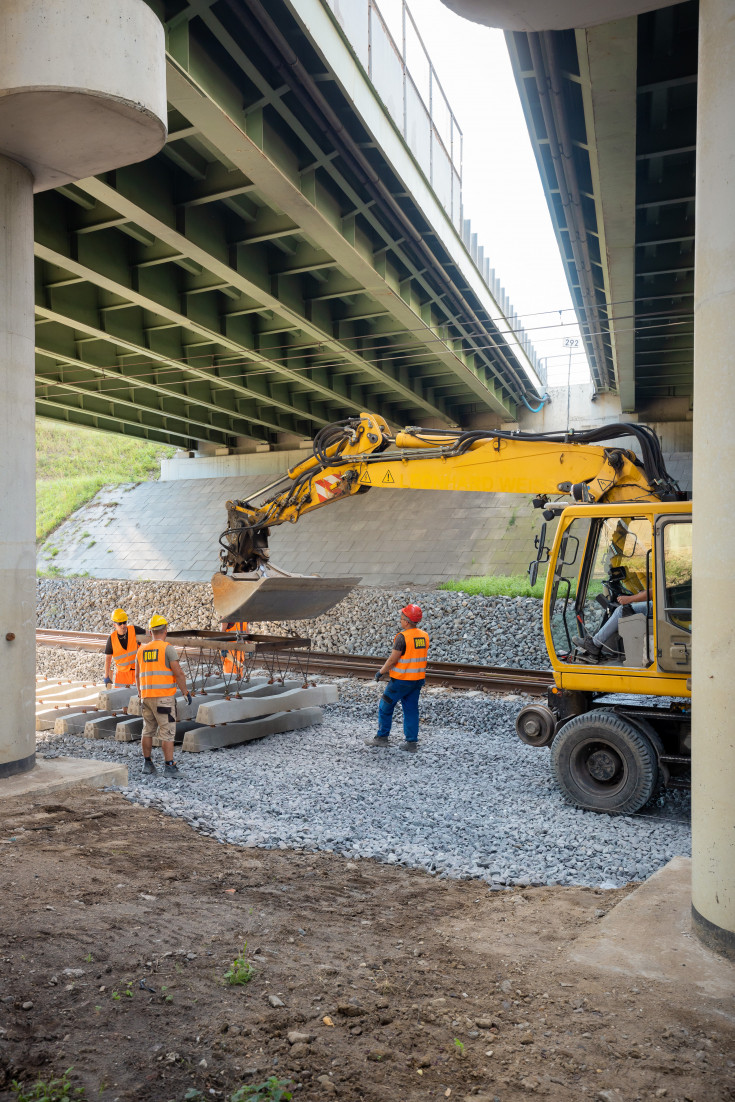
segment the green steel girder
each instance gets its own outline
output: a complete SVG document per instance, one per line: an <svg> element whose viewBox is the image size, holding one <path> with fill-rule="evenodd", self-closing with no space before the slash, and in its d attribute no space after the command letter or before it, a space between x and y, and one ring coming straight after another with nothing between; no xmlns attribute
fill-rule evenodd
<svg viewBox="0 0 735 1102"><path fill-rule="evenodd" d="M237 8L227 0L181 0L175 17L163 0L148 0L166 25L170 135L165 149L153 160L36 196L37 332L39 414L86 424L93 422L133 435L188 446L196 438L230 443L243 434L272 442L282 432L310 436L321 425L374 407L394 423L456 424L463 409L488 410L513 418L517 394L506 367L511 353L491 321L479 336L447 308L442 276L418 261L344 162L336 136L307 124L288 79L276 78L244 34L236 33Z"/></svg>
<svg viewBox="0 0 735 1102"><path fill-rule="evenodd" d="M378 252L389 249L416 283L425 301L433 301L443 322L450 321L466 338L468 346L492 367L492 357L485 356L458 317L452 316L427 274L413 262L402 242L392 236L375 211L351 186L338 169L334 152L325 153L314 137L285 104L281 96L276 96L263 75L210 11L203 13L204 22L266 99L271 100L288 128L309 151L315 164L323 168L354 209L363 208L373 234L372 248ZM250 120L240 106L240 98L221 72L215 73L200 52L186 49L175 60L184 62L181 71L203 95L214 86L211 102L226 102L231 135L222 137L219 148L237 164L236 158L228 152L233 148L242 156L248 157L242 146L243 133L252 138L269 156L269 163L278 168L297 187L315 203L319 199L315 172L305 172L292 158L287 157L262 117L257 128L248 125ZM191 98L183 88L179 91L180 99L171 91L177 67L172 58L169 70L169 97L181 112L211 138L215 121L211 115L205 121L201 114L195 115ZM475 374L464 377L475 396L498 412L509 414L508 402L504 401L498 406L496 395L502 387L485 394L479 377ZM420 330L416 312L405 313L399 306L395 311L404 327ZM448 349L444 361L452 374L462 375L463 364L452 357ZM357 278L369 287L375 273L363 270ZM348 241L355 224L354 216L348 216L345 236ZM278 181L263 185L263 194L272 195ZM501 347L495 349L495 359L506 359ZM327 230L322 227L318 235L323 244ZM246 170L258 184L259 173ZM329 249L337 255L340 243ZM219 118L219 130L226 129ZM433 356L442 355L433 347ZM269 132L273 149L268 145Z"/></svg>
<svg viewBox="0 0 735 1102"><path fill-rule="evenodd" d="M227 432L229 436L252 435L262 439L268 439L268 433L261 430L275 428L269 423L264 425L259 418L256 402L241 403L225 390L213 391L206 383L200 384L198 393L176 391L176 383L160 384L149 378L124 373L124 368L101 367L82 359L51 352L36 345L36 379L79 389L80 393L99 393L107 396L116 395L116 400L147 410L179 416L181 420L200 430L216 429ZM200 439L206 434L200 432Z"/></svg>
<svg viewBox="0 0 735 1102"><path fill-rule="evenodd" d="M476 345L474 338L463 324L463 319L449 313L443 300L443 289L438 289L423 267L413 261L402 240L397 240L387 229L385 222L379 218L371 202L367 202L351 185L339 166L340 149L324 150L308 127L304 126L294 110L290 110L285 101L280 88L277 94L257 66L246 54L208 5L201 14L202 20L261 94L261 98L275 107L290 133L295 134L314 159L308 167L319 166L329 173L340 194L348 198L352 204L353 214L342 217L344 222L354 222L354 211L363 213L373 232L375 249L381 246L391 250L418 285L427 301L433 301L440 311L442 319L451 321L465 340L469 348L486 360L488 366L497 374L499 367L508 367L508 359L499 334L493 336L496 343L492 356L487 356ZM200 51L187 48L180 54L174 54L191 76L206 87L212 71ZM230 101L233 106L233 119L237 117L238 98L230 96ZM266 129L264 125L260 137L265 148ZM217 10L224 12L228 6L220 3ZM223 79L219 73L218 89L223 86ZM490 395L490 404L494 405L494 395ZM401 196L410 201L410 197L401 192ZM453 364L453 371L457 374L457 365ZM306 170L301 166L302 178Z"/></svg>
<svg viewBox="0 0 735 1102"><path fill-rule="evenodd" d="M84 192L148 231L178 256L187 258L213 277L218 286L232 287L278 319L277 330L289 329L306 333L323 349L328 349L336 361L350 364L358 375L365 374L386 385L386 378L379 372L374 372L366 362L335 340L324 330L313 324L261 285L270 282L270 273L256 269L247 246L249 262L246 266L242 259L245 249L241 247L236 249L235 268L229 262L229 248L223 243L215 252L216 240L204 228L187 225L187 236L174 228L177 220L173 202L164 200L159 183L155 204L158 214L140 205L145 199L151 174L146 164L109 173L107 180L92 178L80 182L78 186ZM408 388L399 388L397 394L406 408L426 412L447 422L447 413L422 399L421 395ZM291 378L295 375L280 363L273 363L273 373ZM240 344L244 357L262 358L257 352L250 352ZM322 392L321 397L328 401L332 395ZM356 412L352 402L347 412ZM228 260L222 260L222 253L228 254Z"/></svg>
<svg viewBox="0 0 735 1102"><path fill-rule="evenodd" d="M38 417L56 421L123 435L143 440L166 444L188 450L196 447L196 440L189 436L185 436L136 421L128 421L121 429L121 423L116 417L107 417L92 413L72 405L63 405L36 395L36 413Z"/></svg>
<svg viewBox="0 0 735 1102"><path fill-rule="evenodd" d="M78 313L72 314L72 310L56 311L38 304L35 311L38 317L57 324L64 329L67 340L66 347L52 346L37 332L37 348L60 357L69 354L79 341L79 334L93 341L106 342L110 348L110 357L118 357L121 349L129 356L140 356L150 375L155 367L165 368L181 377L185 386L199 380L212 387L219 383L224 392L228 392L235 398L253 399L271 413L269 417L258 416L257 423L276 432L294 431L289 422L279 417L278 410L325 424L329 419L315 413L310 415L307 410L271 396L266 390L265 378L259 376L263 389L259 390L257 385L242 386L237 380L227 376L227 366L218 368L226 377L223 381L219 374L154 351L132 340L126 340L120 332L112 333L87 323ZM171 389L159 382L156 387L162 392Z"/></svg>

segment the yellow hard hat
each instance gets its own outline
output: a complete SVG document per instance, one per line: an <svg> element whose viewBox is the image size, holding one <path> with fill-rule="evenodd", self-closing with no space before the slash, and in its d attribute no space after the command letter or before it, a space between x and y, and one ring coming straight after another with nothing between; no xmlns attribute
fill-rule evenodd
<svg viewBox="0 0 735 1102"><path fill-rule="evenodd" d="M149 628L152 630L163 627L168 625L168 622L166 618L158 614L154 614L151 618L149 622Z"/></svg>
<svg viewBox="0 0 735 1102"><path fill-rule="evenodd" d="M113 612L111 616L111 620L116 623L120 624L128 622L128 617L124 610L120 608L116 608Z"/></svg>

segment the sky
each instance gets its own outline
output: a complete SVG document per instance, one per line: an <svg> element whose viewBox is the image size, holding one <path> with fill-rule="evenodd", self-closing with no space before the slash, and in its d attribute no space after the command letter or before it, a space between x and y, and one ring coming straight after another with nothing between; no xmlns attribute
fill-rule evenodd
<svg viewBox="0 0 735 1102"><path fill-rule="evenodd" d="M589 381L589 371L580 340L570 362L565 338L580 339L564 271L502 32L471 23L450 11L438 0L413 0L408 4L455 116L463 132L463 191L464 213L511 300L540 357L546 357L550 387ZM386 22L393 23L400 5L399 0L377 0Z"/></svg>

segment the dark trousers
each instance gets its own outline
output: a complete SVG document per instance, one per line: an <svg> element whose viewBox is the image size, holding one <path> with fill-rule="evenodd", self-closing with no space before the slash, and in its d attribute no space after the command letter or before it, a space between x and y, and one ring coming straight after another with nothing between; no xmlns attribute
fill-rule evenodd
<svg viewBox="0 0 735 1102"><path fill-rule="evenodd" d="M410 742L417 741L419 724L419 695L425 680L406 680L391 677L380 700L379 706L378 727L377 737L388 737L391 730L394 710L397 703L401 703L403 711L403 724L405 741Z"/></svg>

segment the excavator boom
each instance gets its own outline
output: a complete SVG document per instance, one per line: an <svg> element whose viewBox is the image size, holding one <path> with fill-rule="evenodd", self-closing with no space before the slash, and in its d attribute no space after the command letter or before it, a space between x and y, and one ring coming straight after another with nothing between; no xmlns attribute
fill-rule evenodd
<svg viewBox="0 0 735 1102"><path fill-rule="evenodd" d="M358 417L325 427L315 437L312 455L249 499L227 502L228 525L220 538L220 573L213 578L214 605L222 619L294 619L317 615L336 604L360 579L311 579L288 574L270 565L268 547L269 528L287 522L293 523L309 512L371 489L434 489L537 494L537 505L560 495L570 504L677 500L682 497L675 482L667 475L657 438L646 425L618 424L582 432L536 434L498 430L427 430L409 427L393 435L382 417L365 412ZM619 446L618 441L625 437L636 438L641 455Z"/></svg>

